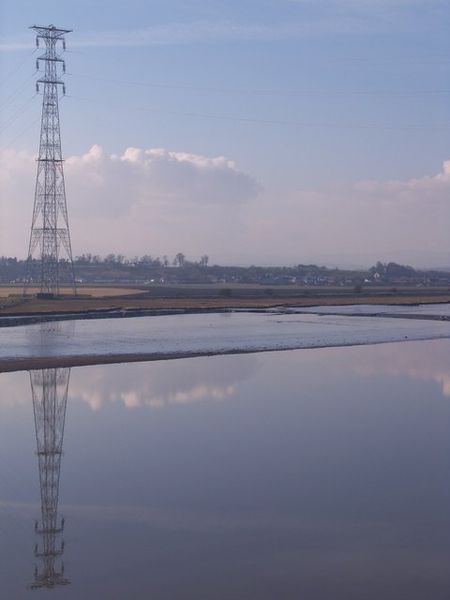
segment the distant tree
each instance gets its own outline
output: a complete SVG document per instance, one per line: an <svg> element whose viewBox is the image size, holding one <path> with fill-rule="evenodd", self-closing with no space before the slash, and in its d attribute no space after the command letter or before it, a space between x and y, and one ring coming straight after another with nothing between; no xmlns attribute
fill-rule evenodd
<svg viewBox="0 0 450 600"><path fill-rule="evenodd" d="M77 256L75 259L76 262L80 264L90 264L92 261L92 255L88 253L89 254L82 254L81 256Z"/></svg>
<svg viewBox="0 0 450 600"><path fill-rule="evenodd" d="M373 275L377 273L381 276L385 274L386 270L386 265L379 261L377 261L376 265L372 266L369 270L369 273Z"/></svg>
<svg viewBox="0 0 450 600"><path fill-rule="evenodd" d="M175 258L174 261L175 265L179 266L177 267L182 267L184 266L186 261L185 256L184 254L180 252L181 253L177 253Z"/></svg>
<svg viewBox="0 0 450 600"><path fill-rule="evenodd" d="M386 268L386 275L389 277L413 277L417 274L413 267L398 264L393 262L389 262Z"/></svg>
<svg viewBox="0 0 450 600"><path fill-rule="evenodd" d="M150 255L143 255L139 260L140 264L147 265L148 265L152 264L153 260L152 256Z"/></svg>
<svg viewBox="0 0 450 600"><path fill-rule="evenodd" d="M208 255L204 255L200 258L199 265L201 267L207 267L209 260L209 259Z"/></svg>

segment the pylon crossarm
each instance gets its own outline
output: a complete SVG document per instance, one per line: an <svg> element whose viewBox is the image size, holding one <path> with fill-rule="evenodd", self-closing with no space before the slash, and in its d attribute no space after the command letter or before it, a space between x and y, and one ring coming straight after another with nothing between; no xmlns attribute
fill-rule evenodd
<svg viewBox="0 0 450 600"><path fill-rule="evenodd" d="M50 36L57 38L63 37L65 34L70 33L74 30L68 29L64 29L55 27L54 25L44 26L32 25L34 26L30 26L30 29L35 30L40 38L46 38Z"/></svg>
<svg viewBox="0 0 450 600"><path fill-rule="evenodd" d="M38 534L56 534L61 533L65 530L61 527L55 528L39 528L39 527L34 531Z"/></svg>

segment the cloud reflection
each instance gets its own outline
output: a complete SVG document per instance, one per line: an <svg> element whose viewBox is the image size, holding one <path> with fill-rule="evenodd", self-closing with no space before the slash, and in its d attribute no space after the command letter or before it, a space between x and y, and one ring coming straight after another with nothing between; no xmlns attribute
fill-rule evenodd
<svg viewBox="0 0 450 600"><path fill-rule="evenodd" d="M375 375L406 376L412 379L425 382L434 382L440 386L443 396L450 397L450 361L447 353L448 343L444 340L427 341L402 343L401 352L399 352L398 344L389 344L378 346L369 353L356 351L351 364L357 372L363 375Z"/></svg>
<svg viewBox="0 0 450 600"><path fill-rule="evenodd" d="M120 404L129 409L147 408L154 409L191 405L203 402L219 402L234 397L238 392L240 385L270 361L274 361L274 354L262 355L239 355L129 364L73 368L69 394L70 402L84 401L93 411L112 403ZM372 345L368 348L330 348L294 351L282 354L285 361L288 354L300 370L305 369L308 374L314 373L326 355L328 371L343 374L357 373L366 377L387 375L397 377L406 376L417 381L433 382L439 386L443 396L450 398L450 363L446 352L448 340L432 340L397 344ZM27 373L1 373L0 409L22 406L26 407L29 403L29 382Z"/></svg>
<svg viewBox="0 0 450 600"><path fill-rule="evenodd" d="M231 356L227 357L181 360L94 367L80 370L74 368L70 393L71 400L79 399L89 405L92 410L98 410L109 403L119 403L129 409L144 407L155 409L161 409L177 405L188 405L201 402L222 401L235 395L238 384L249 378L262 364L261 358L246 356Z"/></svg>
<svg viewBox="0 0 450 600"><path fill-rule="evenodd" d="M1 373L0 390L1 388L0 399L0 408L9 408L19 406L24 406L28 407L30 402L30 388L28 372L23 372Z"/></svg>

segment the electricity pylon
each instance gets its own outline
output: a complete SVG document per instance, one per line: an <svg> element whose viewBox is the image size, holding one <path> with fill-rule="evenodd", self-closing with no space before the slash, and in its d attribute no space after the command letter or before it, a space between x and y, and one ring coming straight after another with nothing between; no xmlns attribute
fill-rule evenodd
<svg viewBox="0 0 450 600"><path fill-rule="evenodd" d="M59 41L65 51L65 35L72 30L60 29L51 25L46 27L38 26L31 27L36 33L36 43L38 47L41 39L45 44L45 52L35 60L38 71L43 62L44 74L36 81L36 92L40 92L40 84L43 85L42 116L33 213L27 261L27 272L25 281L24 292L34 279L34 266L33 256L38 248L39 253L40 273L36 278L42 295L53 296L59 294L60 274L60 249L64 250L68 260L70 273L69 280L76 294L75 278L65 190L61 142L58 97L60 85L65 95L65 85L58 73L58 65L62 65L62 71L65 72L65 62L58 52Z"/></svg>
<svg viewBox="0 0 450 600"><path fill-rule="evenodd" d="M60 585L67 585L70 581L64 577L64 564L62 560L64 549L64 542L61 535L64 529L64 518L58 519L58 508L60 472L68 391L70 372L70 368L55 368L36 371L30 371L30 377L33 405L36 436L41 500L41 522L36 521L35 528L36 533L41 537L41 543L35 546L35 557L41 559L42 563L40 570L36 565L32 588L53 588Z"/></svg>

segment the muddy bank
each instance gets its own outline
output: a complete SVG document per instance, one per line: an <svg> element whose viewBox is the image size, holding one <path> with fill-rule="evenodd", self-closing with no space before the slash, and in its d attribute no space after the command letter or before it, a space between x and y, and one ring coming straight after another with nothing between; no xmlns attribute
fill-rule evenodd
<svg viewBox="0 0 450 600"><path fill-rule="evenodd" d="M117 308L115 309L100 309L91 311L69 312L48 312L28 314L26 313L14 315L0 316L0 327L6 327L35 324L49 322L75 320L104 319L157 316L191 314L199 314L211 312L216 313L230 312L235 309L220 308L202 309L126 309Z"/></svg>
<svg viewBox="0 0 450 600"><path fill-rule="evenodd" d="M310 309L327 305L334 306L356 306L367 302L367 298L330 298L329 302L325 302L322 296L314 300L310 299L294 302L280 302L268 301L252 302L212 303L208 305L203 302L196 305L180 303L176 306L160 307L122 307L118 306L83 310L53 310L34 312L28 312L0 313L0 328L59 321L101 319L108 319L191 314L216 314L236 312L242 312L289 311L289 309ZM376 308L381 305L397 307L413 307L421 305L441 305L449 302L449 298L431 298L421 299L420 303L415 298L394 297L380 297L376 299L371 298L370 303L374 308L373 312L364 314L365 316L438 320L448 320L447 317L439 315L401 315L384 311L381 315ZM319 309L316 314L340 315L340 311L322 313ZM359 311L345 313L349 316L362 316Z"/></svg>

